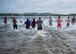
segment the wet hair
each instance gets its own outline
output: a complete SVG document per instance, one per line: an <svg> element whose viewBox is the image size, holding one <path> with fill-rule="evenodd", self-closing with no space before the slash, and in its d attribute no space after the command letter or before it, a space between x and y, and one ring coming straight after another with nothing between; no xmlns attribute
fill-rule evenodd
<svg viewBox="0 0 76 54"><path fill-rule="evenodd" d="M27 21L29 20L28 18Z"/></svg>
<svg viewBox="0 0 76 54"><path fill-rule="evenodd" d="M70 18L69 16L68 19Z"/></svg>
<svg viewBox="0 0 76 54"><path fill-rule="evenodd" d="M16 21L16 18L14 16L13 19L14 20Z"/></svg>
<svg viewBox="0 0 76 54"><path fill-rule="evenodd" d="M41 17L38 18L41 19Z"/></svg>
<svg viewBox="0 0 76 54"><path fill-rule="evenodd" d="M60 19L60 16L57 17Z"/></svg>
<svg viewBox="0 0 76 54"><path fill-rule="evenodd" d="M50 19L52 18L50 17L49 17Z"/></svg>
<svg viewBox="0 0 76 54"><path fill-rule="evenodd" d="M32 20L35 21L35 19Z"/></svg>
<svg viewBox="0 0 76 54"><path fill-rule="evenodd" d="M13 17L14 20L17 18Z"/></svg>

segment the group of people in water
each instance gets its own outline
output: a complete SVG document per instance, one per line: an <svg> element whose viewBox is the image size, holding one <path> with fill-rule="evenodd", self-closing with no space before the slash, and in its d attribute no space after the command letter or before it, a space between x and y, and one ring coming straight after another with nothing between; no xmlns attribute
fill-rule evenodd
<svg viewBox="0 0 76 54"><path fill-rule="evenodd" d="M75 22L76 24L76 19L74 18L67 17L69 18L64 21L68 22L66 23L66 27L69 27L71 23L73 26ZM54 22L57 22L57 28L60 28L61 30L63 20L59 17L61 16L58 16L58 19ZM50 16L49 24L52 25L52 21L53 21Z"/></svg>
<svg viewBox="0 0 76 54"><path fill-rule="evenodd" d="M30 20L31 19L27 19L24 23L26 25L26 29L30 29L30 26L32 26L32 28L35 28L37 24L37 29L40 30L44 29L43 28L44 23L43 22L40 16L39 19L36 21L34 18L31 23ZM76 21L76 19L74 18L67 17L69 18L65 20L67 22L66 27L69 27L72 22L72 26ZM60 18L60 16L58 16L58 18L54 21L57 22L57 28L60 28L61 30L63 20ZM14 17L12 21L13 23L13 29L18 29L17 23L18 23L17 19L15 18ZM53 19L50 17L49 20L49 25L52 26ZM4 20L4 24L7 24L7 17L5 15ZM21 20L21 22L22 22L22 21Z"/></svg>

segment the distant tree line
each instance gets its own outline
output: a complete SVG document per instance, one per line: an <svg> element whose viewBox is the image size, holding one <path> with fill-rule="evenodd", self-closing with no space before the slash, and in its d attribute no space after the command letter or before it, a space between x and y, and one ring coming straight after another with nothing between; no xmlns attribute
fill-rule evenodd
<svg viewBox="0 0 76 54"><path fill-rule="evenodd" d="M18 13L0 13L0 16L76 16L76 14L58 14L46 13L22 13L24 14Z"/></svg>

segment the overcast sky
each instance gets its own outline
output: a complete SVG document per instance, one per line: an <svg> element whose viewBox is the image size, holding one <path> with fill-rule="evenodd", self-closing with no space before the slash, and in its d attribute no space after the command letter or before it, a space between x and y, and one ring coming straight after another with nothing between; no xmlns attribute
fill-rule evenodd
<svg viewBox="0 0 76 54"><path fill-rule="evenodd" d="M0 13L14 13L12 12L16 13L14 12L19 13L28 13L32 12L45 13L49 13L47 12L52 13L60 13L58 14L62 13L60 14L64 13L62 14L67 13L65 14L70 13L76 13L76 0L0 0Z"/></svg>

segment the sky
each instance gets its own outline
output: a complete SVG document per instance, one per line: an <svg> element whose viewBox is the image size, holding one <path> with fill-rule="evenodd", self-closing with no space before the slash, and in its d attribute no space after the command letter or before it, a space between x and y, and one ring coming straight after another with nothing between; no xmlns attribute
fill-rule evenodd
<svg viewBox="0 0 76 54"><path fill-rule="evenodd" d="M43 13L52 13L61 14L65 14L76 13L76 0L0 0L0 13L30 13L34 12Z"/></svg>

